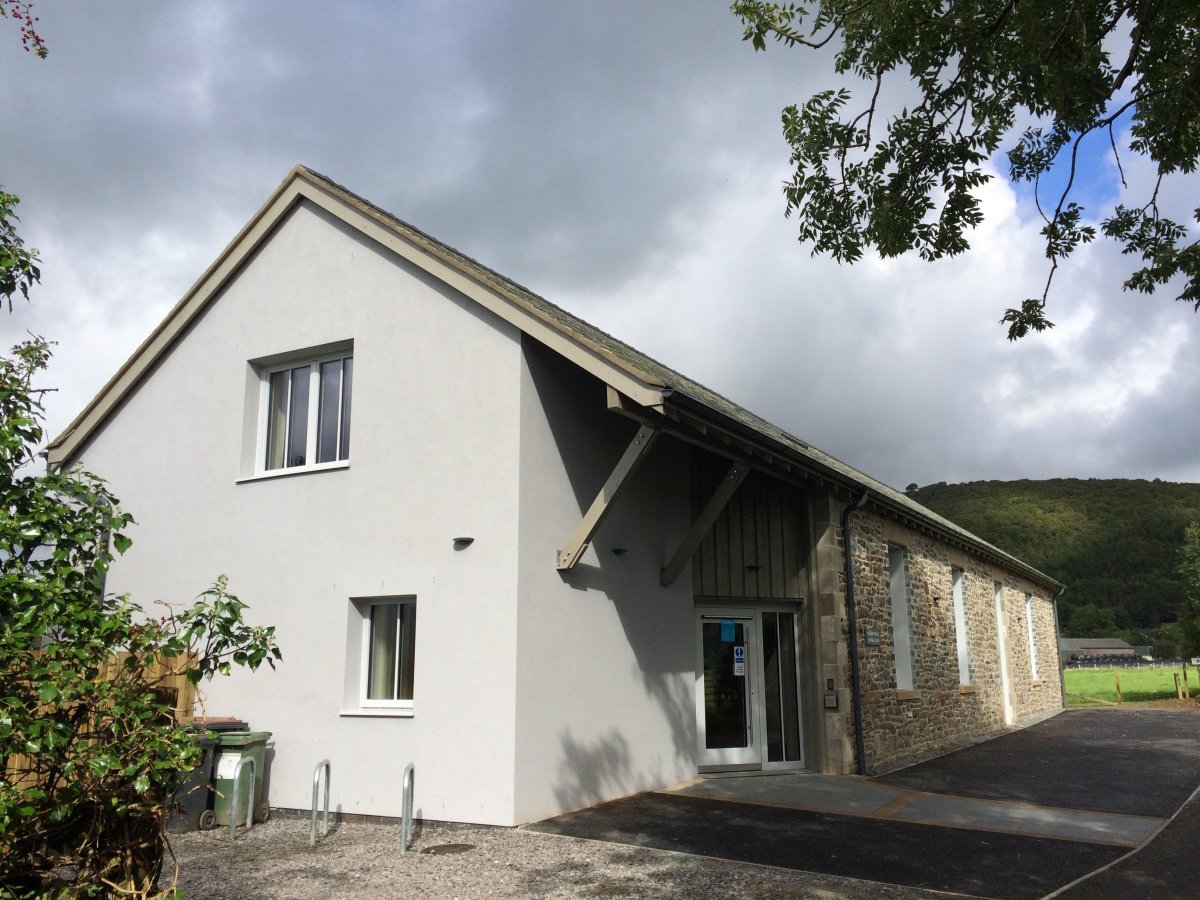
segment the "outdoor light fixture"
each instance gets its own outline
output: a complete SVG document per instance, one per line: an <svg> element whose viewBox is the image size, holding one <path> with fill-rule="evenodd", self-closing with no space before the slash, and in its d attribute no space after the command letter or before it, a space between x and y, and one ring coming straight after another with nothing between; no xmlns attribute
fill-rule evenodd
<svg viewBox="0 0 1200 900"><path fill-rule="evenodd" d="M454 549L459 550L464 549L472 544L474 540L474 537L465 536L453 538Z"/></svg>

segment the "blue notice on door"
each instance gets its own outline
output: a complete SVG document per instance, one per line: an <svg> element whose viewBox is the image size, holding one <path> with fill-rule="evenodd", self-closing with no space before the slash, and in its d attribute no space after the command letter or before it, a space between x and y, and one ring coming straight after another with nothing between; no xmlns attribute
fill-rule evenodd
<svg viewBox="0 0 1200 900"><path fill-rule="evenodd" d="M723 619L721 623L720 641L724 643L731 643L736 640L735 621L731 619Z"/></svg>

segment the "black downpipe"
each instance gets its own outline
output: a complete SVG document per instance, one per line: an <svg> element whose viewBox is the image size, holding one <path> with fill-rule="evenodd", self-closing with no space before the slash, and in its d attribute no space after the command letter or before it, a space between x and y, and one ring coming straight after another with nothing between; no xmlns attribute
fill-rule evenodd
<svg viewBox="0 0 1200 900"><path fill-rule="evenodd" d="M846 601L849 636L849 655L851 666L852 708L854 720L857 775L866 776L865 746L863 730L860 665L858 645L858 633L853 572L853 554L850 527L850 516L854 512L862 509L868 501L869 491L865 487L856 504L846 506L842 515L842 532L846 586Z"/></svg>

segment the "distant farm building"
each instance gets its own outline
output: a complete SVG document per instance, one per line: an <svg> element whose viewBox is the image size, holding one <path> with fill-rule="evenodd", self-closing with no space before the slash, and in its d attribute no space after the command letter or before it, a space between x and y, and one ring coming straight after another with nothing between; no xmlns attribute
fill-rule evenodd
<svg viewBox="0 0 1200 900"><path fill-rule="evenodd" d="M1116 638L1060 638L1059 643L1061 657L1068 658L1075 656L1086 656L1137 655L1138 649L1123 640Z"/></svg>

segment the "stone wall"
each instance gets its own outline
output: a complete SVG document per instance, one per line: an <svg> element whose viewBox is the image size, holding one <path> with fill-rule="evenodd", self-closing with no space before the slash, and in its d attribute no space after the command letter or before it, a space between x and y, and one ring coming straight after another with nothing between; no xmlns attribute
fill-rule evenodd
<svg viewBox="0 0 1200 900"><path fill-rule="evenodd" d="M1001 590L1013 724L1017 725L1062 706L1052 600L1049 588L989 564L934 537L907 529L866 511L851 516L867 773L878 773L947 751L976 737L1006 728L996 608L997 584ZM913 690L897 690L889 581L889 549L903 548L907 583L913 663ZM822 649L827 671L836 660L839 687L850 684L846 647L844 583L837 616L821 617L825 642L835 637L843 647ZM964 608L970 664L969 684L960 684L951 572L954 567L964 571ZM1031 595L1039 678L1032 678L1025 598ZM826 720L843 761L845 744L834 738L850 709L841 705L837 723Z"/></svg>
<svg viewBox="0 0 1200 900"><path fill-rule="evenodd" d="M854 725L845 611L845 580L840 519L842 504L826 492L814 492L812 503L812 527L815 540L811 566L819 640L821 691L822 698L833 695L833 706L823 702L819 716L814 718L821 728L817 739L821 749L822 771L833 774L855 773Z"/></svg>

